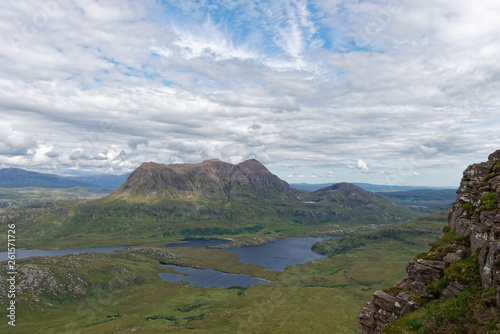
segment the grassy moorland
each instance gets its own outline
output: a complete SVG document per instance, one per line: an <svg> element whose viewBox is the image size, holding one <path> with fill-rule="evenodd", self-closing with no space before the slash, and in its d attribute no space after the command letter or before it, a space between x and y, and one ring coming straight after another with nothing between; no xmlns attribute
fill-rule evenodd
<svg viewBox="0 0 500 334"><path fill-rule="evenodd" d="M31 275L31 285L22 287L18 297L16 327L9 327L6 321L0 322L0 332L19 333L149 333L163 332L192 333L358 333L360 329L357 320L359 312L374 291L394 284L406 275L405 266L415 255L428 250L427 242L437 238L446 222L447 212L440 212L412 222L393 225L387 228L350 234L317 245L315 249L329 255L328 257L301 265L288 267L284 272L268 271L259 266L239 263L235 254L212 249L136 247L114 254L78 254L55 258L33 258L18 261L19 278ZM173 271L158 262L210 268L232 273L239 273L267 279L270 283L251 287L215 288L183 287L181 283L168 283L160 280L158 273ZM5 270L1 270L0 289L5 292ZM0 317L6 320L6 310L1 307ZM1 305L6 305L7 297L1 294Z"/></svg>

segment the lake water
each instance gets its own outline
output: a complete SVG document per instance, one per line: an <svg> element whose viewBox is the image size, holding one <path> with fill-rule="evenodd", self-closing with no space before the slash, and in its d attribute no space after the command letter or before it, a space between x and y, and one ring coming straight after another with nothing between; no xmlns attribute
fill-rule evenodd
<svg viewBox="0 0 500 334"><path fill-rule="evenodd" d="M111 253L117 251L123 250L127 247L107 247L85 248L78 248L62 250L51 250L29 249L17 249L15 255L16 253L16 260L19 259L26 258L34 256L59 256L66 255L71 253L80 252L103 253ZM0 262L8 260L8 252L0 252Z"/></svg>
<svg viewBox="0 0 500 334"><path fill-rule="evenodd" d="M171 243L166 245L165 247L191 247L194 249L202 248L206 247L220 245L231 242L229 240L217 239L212 239L190 238L181 240L185 242L186 243Z"/></svg>
<svg viewBox="0 0 500 334"><path fill-rule="evenodd" d="M173 265L164 265L175 269L174 270L180 274L168 273L160 273L159 275L162 280L168 282L174 282L185 281L190 283L186 286L195 286L207 288L216 287L225 287L240 286L244 287L268 283L269 281L262 279L240 274L231 274L225 273L211 269L206 270L204 269L198 269Z"/></svg>
<svg viewBox="0 0 500 334"><path fill-rule="evenodd" d="M266 244L244 247L219 249L222 251L238 253L240 263L260 265L269 270L283 271L288 266L301 264L326 257L324 255L312 252L311 248L315 243L334 238L330 237L317 238L311 237L299 238L294 237L277 240ZM206 270L172 265L167 265L180 274L166 273L158 274L163 281L174 282L184 281L189 282L188 286L196 286L208 288L215 287L248 286L269 283L269 281L245 275L225 273L211 269ZM16 260L33 256L60 256L78 252L91 252L108 253L123 250L127 247L100 247L96 248L79 248L60 250L16 249ZM228 240L214 239L185 239L186 243L170 244L166 247L188 247L199 248L219 245L229 242ZM7 261L7 252L0 252L0 261Z"/></svg>
<svg viewBox="0 0 500 334"><path fill-rule="evenodd" d="M260 245L244 247L236 247L219 249L223 251L239 254L239 261L246 264L253 264L260 265L269 270L283 271L288 266L301 264L326 257L324 255L313 252L311 248L315 243L332 239L333 236L320 238L310 237L298 238L300 237L291 237ZM205 239L185 239L190 242L183 244L169 244L168 247L179 247L176 245L183 245L180 247L194 247L198 248L217 245L213 243L219 239L203 240ZM218 240L225 244L228 240Z"/></svg>
<svg viewBox="0 0 500 334"><path fill-rule="evenodd" d="M246 247L230 248L221 249L222 251L233 252L239 254L239 261L245 264L253 264L260 265L269 270L283 271L288 266L301 264L326 257L325 255L316 253L311 250L313 244L334 238L330 236L321 238L309 237L302 238L294 237L276 240L276 241L260 245Z"/></svg>

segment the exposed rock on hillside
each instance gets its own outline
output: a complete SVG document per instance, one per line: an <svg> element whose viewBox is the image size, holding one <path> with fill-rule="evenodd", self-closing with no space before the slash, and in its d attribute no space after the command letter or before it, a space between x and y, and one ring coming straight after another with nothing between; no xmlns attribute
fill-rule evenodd
<svg viewBox="0 0 500 334"><path fill-rule="evenodd" d="M113 197L126 195L139 196L155 196L165 198L169 198L217 200L225 200L236 197L257 193L264 196L270 196L277 195L269 190L284 192L289 196L298 197L295 191L286 183L273 174L257 160L251 159L235 165L221 161L217 159L213 159L196 164L177 164L167 165L150 162L144 163L132 173L126 182L110 196Z"/></svg>
<svg viewBox="0 0 500 334"><path fill-rule="evenodd" d="M408 277L396 286L384 292L380 291L375 292L373 300L364 307L359 319L364 334L380 333L388 323L404 315L425 306L431 300L447 298L463 292L468 289L482 289L484 295L496 289L496 306L500 308L500 206L500 149L490 155L487 162L471 165L464 172L448 221L448 226L443 230L444 234L440 240L430 243L432 247L428 253L418 255L415 260L410 262L407 267ZM496 326L494 322L489 326ZM480 329L481 324L476 324Z"/></svg>

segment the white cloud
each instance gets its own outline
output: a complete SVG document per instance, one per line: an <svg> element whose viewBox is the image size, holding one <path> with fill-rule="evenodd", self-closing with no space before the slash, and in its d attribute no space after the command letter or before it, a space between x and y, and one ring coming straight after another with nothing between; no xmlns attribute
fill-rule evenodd
<svg viewBox="0 0 500 334"><path fill-rule="evenodd" d="M361 170L361 171L366 173L369 172L369 169L366 162L362 160L358 160L357 163L357 168Z"/></svg>
<svg viewBox="0 0 500 334"><path fill-rule="evenodd" d="M0 123L0 154L7 155L24 155L28 154L28 150L36 147L36 143L35 139L31 136L27 134L20 131L14 130L10 124L4 124Z"/></svg>
<svg viewBox="0 0 500 334"><path fill-rule="evenodd" d="M500 66L496 58L500 50L497 41L499 3L441 0L430 6L416 2L401 2L401 8L389 8L386 1L323 0L315 2L302 0L283 0L268 2L249 0L221 1L213 8L196 1L99 1L42 2L53 6L46 10L41 4L6 0L0 4L0 58L0 165L42 169L48 162L52 168L122 173L134 168L144 161L175 162L194 162L216 157L233 163L253 157L273 167L290 164L301 173L284 170L282 174L312 180L312 175L337 178L372 178L381 182L444 182L455 185L467 164L482 160L500 145L498 109L500 105ZM381 20L383 26L362 45L355 44L359 34ZM32 20L44 14L47 19L36 26ZM20 43L12 45L9 36L20 36ZM418 169L419 178L409 178ZM362 157L356 166L351 163Z"/></svg>

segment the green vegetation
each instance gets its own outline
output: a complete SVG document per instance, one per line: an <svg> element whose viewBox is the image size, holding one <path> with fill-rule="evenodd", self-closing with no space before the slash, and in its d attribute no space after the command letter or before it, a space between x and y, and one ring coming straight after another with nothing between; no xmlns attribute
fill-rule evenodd
<svg viewBox="0 0 500 334"><path fill-rule="evenodd" d="M421 309L406 315L390 323L385 329L383 333L487 333L498 333L500 329L500 310L496 307L496 290L483 291L479 268L479 254L482 248L478 248L474 254L466 253L464 258L451 264L445 269L443 277L427 286L427 291L438 299L432 301L420 300ZM429 252L419 254L417 258L434 260L439 259L446 253L457 251L451 244L461 244L465 246L470 246L470 241L468 237L456 238L455 229L446 231L440 242L433 245ZM466 287L464 291L447 298L440 298L445 290L453 281Z"/></svg>
<svg viewBox="0 0 500 334"><path fill-rule="evenodd" d="M16 222L16 247L59 248L136 245L125 251L113 254L77 254L54 258L33 258L18 261L18 280L31 282L19 287L16 328L8 328L12 333L103 333L126 332L146 333L169 331L180 333L332 333L359 333L358 314L373 292L394 284L406 276L405 265L418 253L427 249L427 242L440 234L447 218L447 212L441 212L407 223L411 219L422 217L423 210L412 211L379 195L365 191L351 184L342 183L312 192L293 190L254 160L235 165L213 160L195 165L162 165L149 163L136 170L122 187L109 196L84 202L77 198L63 200L57 197L59 189L49 192L55 197L24 202L31 190L34 197L42 195L35 190L19 189L19 201L0 211L0 232L4 232L8 223ZM260 266L240 263L236 254L213 249L165 248L165 244L188 237L231 237L238 244L260 243L286 236L327 235L339 230L339 237L314 246L316 251L328 254L326 258L287 268L284 272L269 271ZM158 272L174 272L160 262L246 275L266 279L271 283L250 287L211 288L183 287L183 282L169 283L161 281ZM408 323L411 329L418 330L426 326L426 322L416 317ZM444 281L434 289L438 295L448 282ZM468 242L456 238L453 231L444 231L457 242ZM0 293L0 305L6 305L8 297ZM0 324L0 333L8 327L5 322ZM451 279L457 271L450 271L446 279ZM0 282L5 281L5 272L0 272ZM4 306L0 311L0 317L6 318ZM360 226L371 230L355 232Z"/></svg>
<svg viewBox="0 0 500 334"><path fill-rule="evenodd" d="M457 248L452 246L452 244L466 246L470 246L470 236L460 237L456 238L456 230L445 227L443 230L444 234L437 243L434 243L429 251L418 254L414 259L435 260L441 260L445 255L449 253L458 251Z"/></svg>
<svg viewBox="0 0 500 334"><path fill-rule="evenodd" d="M484 176L481 182L478 186L478 187L482 187L486 186L489 180L496 176L496 172L494 171Z"/></svg>
<svg viewBox="0 0 500 334"><path fill-rule="evenodd" d="M498 203L496 197L496 192L490 192L480 197L480 203L479 212L483 211L494 210L498 210L499 208Z"/></svg>
<svg viewBox="0 0 500 334"><path fill-rule="evenodd" d="M412 333L498 333L500 330L500 311L496 307L495 290L491 290L483 291L479 285L468 283L472 285L461 293L452 296L448 298L443 298L431 301L425 307L410 314L408 314L390 323L383 332L387 334Z"/></svg>
<svg viewBox="0 0 500 334"><path fill-rule="evenodd" d="M20 299L15 329L9 328L9 333L101 333L124 332L146 333L168 331L179 333L287 333L332 333L359 333L357 317L361 308L376 290L392 285L405 276L405 265L417 253L426 249L428 240L440 235L448 212L441 212L412 222L394 225L386 229L362 232L344 238L363 241L364 245L359 245L346 252L301 265L288 267L284 272L269 271L259 266L239 263L236 254L210 249L140 247L113 254L83 254L52 258L23 259L19 267L30 266L55 277L57 290L43 294L27 291ZM245 288L237 287L208 289L193 287L182 287L182 283L168 283L160 280L158 273L172 270L157 263L161 262L220 270L226 272L244 274L267 279L272 283ZM71 295L68 291L73 291L75 286L81 286L80 294ZM326 243L334 245L343 238L336 238ZM0 323L0 331L6 330L6 323ZM5 318L5 311L0 311L0 316ZM5 295L0 303L5 304Z"/></svg>
<svg viewBox="0 0 500 334"><path fill-rule="evenodd" d="M255 226L234 228L233 229L216 227L212 228L199 228L201 227L189 228L180 230L179 234L186 238L194 237L207 236L235 235L250 234L255 234L265 228L261 225L253 225ZM167 237L173 235L173 233L169 231L163 233L163 235Z"/></svg>
<svg viewBox="0 0 500 334"><path fill-rule="evenodd" d="M301 201L289 196L253 198L252 191L242 189L237 198L216 201L179 197L168 200L156 197L122 197L117 193L101 199L55 208L33 216L22 222L19 239L22 247L41 248L81 247L125 245L155 245L168 241L173 241L192 236L239 238L251 234L258 237L281 237L285 235L311 233L318 231L327 231L370 224L386 224L406 221L421 215L379 196L360 190L333 189L320 193L311 193L301 194Z"/></svg>

